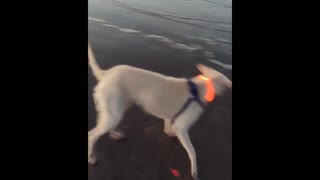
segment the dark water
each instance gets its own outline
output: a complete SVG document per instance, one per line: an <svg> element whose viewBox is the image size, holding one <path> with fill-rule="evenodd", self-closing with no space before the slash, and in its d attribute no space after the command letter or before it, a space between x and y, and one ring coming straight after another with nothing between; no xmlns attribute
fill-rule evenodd
<svg viewBox="0 0 320 180"><path fill-rule="evenodd" d="M89 0L89 37L99 64L104 68L108 68L118 64L127 64L173 76L182 77L190 77L198 73L194 65L199 62L212 66L232 79L232 64L231 13L232 9L231 1L217 0L123 0L116 1L110 0ZM163 125L161 120L143 113L139 108L135 107L128 112L124 118L121 128L127 135L128 139L122 142L111 141L106 135L99 140L96 148L100 162L96 167L88 166L89 174L89 180L123 180L132 179L136 180L145 179L151 180L190 179L190 163L186 152L177 140L167 137L162 131ZM208 179L231 180L231 157L232 103L231 91L224 96L219 98L210 105L197 124L191 129L190 136L198 156L199 177L203 180ZM90 130L95 124L95 110L92 101L92 89L96 82L89 68L88 96L89 102L88 107L89 115L88 125ZM177 168L183 177L173 177L170 173L170 168Z"/></svg>

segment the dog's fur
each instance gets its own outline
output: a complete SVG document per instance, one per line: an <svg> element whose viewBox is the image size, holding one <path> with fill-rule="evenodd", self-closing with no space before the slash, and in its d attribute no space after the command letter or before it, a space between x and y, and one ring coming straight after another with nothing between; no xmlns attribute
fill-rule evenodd
<svg viewBox="0 0 320 180"><path fill-rule="evenodd" d="M188 130L197 120L203 111L203 108L196 103L191 103L187 109L177 118L173 124L170 119L177 113L185 102L190 96L190 94L186 79L170 77L157 73L125 65L119 65L107 70L101 70L97 64L90 44L88 45L89 63L92 69L93 73L99 82L94 89L94 100L98 114L96 127L88 132L88 163L93 164L97 161L93 153L93 149L96 142L101 135L108 133L113 139L120 139L124 135L115 129L122 119L125 112L133 103L138 105L147 112L164 120L164 132L170 136L176 136L186 150L191 162L191 174L195 180L198 179L196 161L196 153L188 135ZM200 64L196 66L204 76L212 80L217 95L222 95L225 90L232 87L232 82L226 76L211 68ZM205 102L203 98L206 92L205 81L195 78L191 79L198 86L200 99Z"/></svg>

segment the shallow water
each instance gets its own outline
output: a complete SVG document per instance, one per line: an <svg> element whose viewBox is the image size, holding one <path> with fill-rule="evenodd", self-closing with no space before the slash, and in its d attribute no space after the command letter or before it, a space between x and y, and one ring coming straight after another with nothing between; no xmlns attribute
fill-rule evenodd
<svg viewBox="0 0 320 180"><path fill-rule="evenodd" d="M205 59L214 66L219 66L219 68L232 70L232 40L231 36L232 20L232 8L231 1L213 0L164 0L160 1L156 0L89 0L89 38L92 39L95 33L93 31L97 26L104 27L104 29L99 28L100 38L95 41L107 41L110 35L110 29L115 30L111 33L120 33L127 38L132 38L126 34L129 34L162 42L166 45L174 48L178 48L187 52L192 51L198 52L202 51Z"/></svg>

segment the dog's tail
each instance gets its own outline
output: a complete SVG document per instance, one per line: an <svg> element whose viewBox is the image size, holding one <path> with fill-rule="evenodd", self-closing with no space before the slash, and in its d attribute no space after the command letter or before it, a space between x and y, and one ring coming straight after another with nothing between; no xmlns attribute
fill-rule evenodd
<svg viewBox="0 0 320 180"><path fill-rule="evenodd" d="M103 73L104 71L98 66L100 65L98 65L92 50L91 44L92 43L88 42L88 50L89 64L92 70L94 75L98 80L102 79Z"/></svg>

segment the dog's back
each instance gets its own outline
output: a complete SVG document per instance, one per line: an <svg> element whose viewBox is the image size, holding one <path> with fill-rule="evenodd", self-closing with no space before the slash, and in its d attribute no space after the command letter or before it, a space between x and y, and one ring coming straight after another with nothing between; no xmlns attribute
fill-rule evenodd
<svg viewBox="0 0 320 180"><path fill-rule="evenodd" d="M146 70L133 67L125 65L118 65L108 70L104 75L103 79L99 83L103 84L102 86L112 90L114 92L113 95L122 96L141 107L146 111L159 117L164 118L169 118L173 116L176 111L177 111L187 98L189 95L187 84L185 79L169 77L164 75Z"/></svg>

